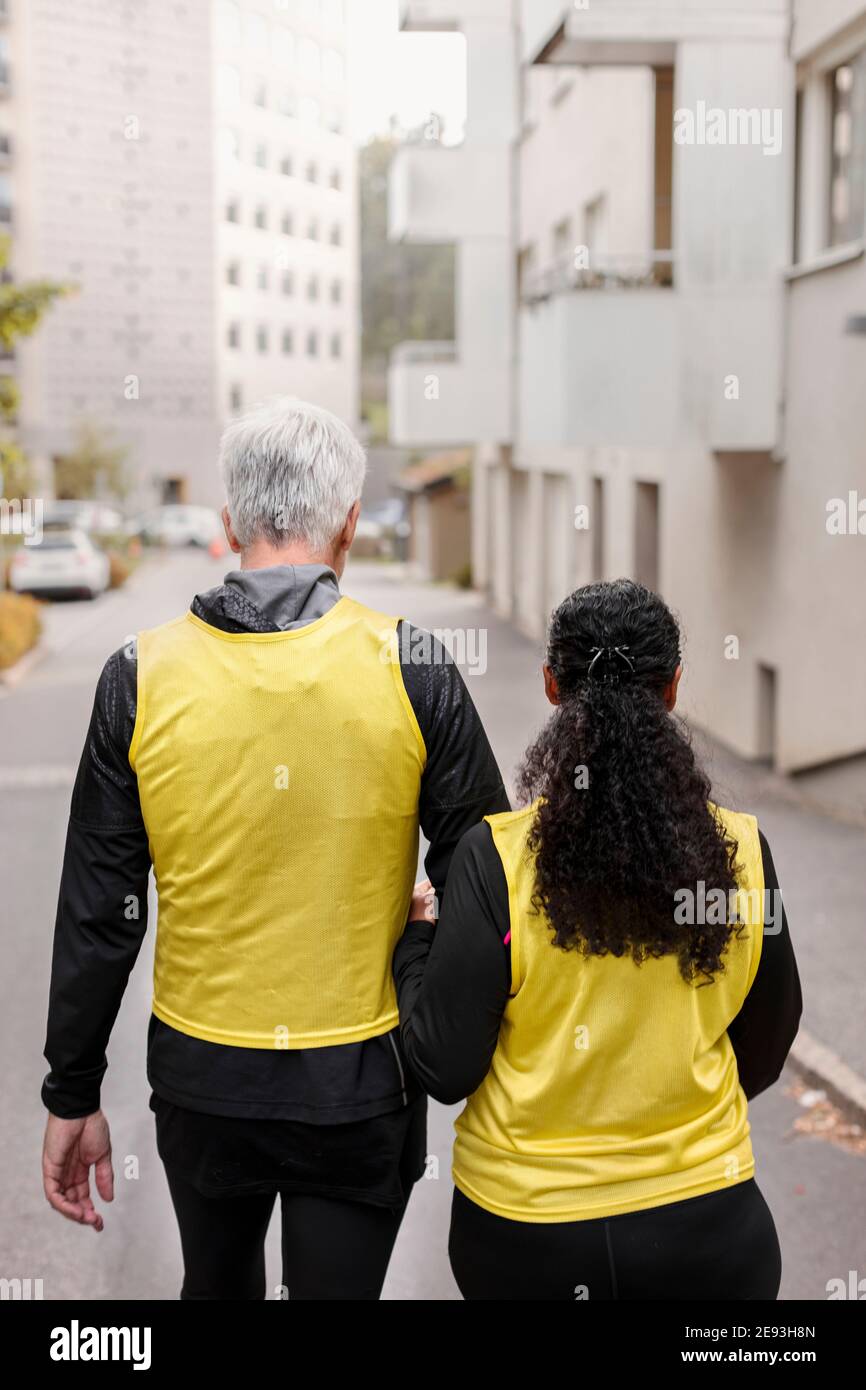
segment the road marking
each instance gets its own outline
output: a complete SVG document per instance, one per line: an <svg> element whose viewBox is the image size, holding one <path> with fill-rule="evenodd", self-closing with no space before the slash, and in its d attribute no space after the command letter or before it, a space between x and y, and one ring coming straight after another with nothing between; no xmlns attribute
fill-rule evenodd
<svg viewBox="0 0 866 1390"><path fill-rule="evenodd" d="M63 765L38 765L16 768L12 767L0 768L0 790L9 791L40 789L51 789L73 785L77 771L76 767Z"/></svg>

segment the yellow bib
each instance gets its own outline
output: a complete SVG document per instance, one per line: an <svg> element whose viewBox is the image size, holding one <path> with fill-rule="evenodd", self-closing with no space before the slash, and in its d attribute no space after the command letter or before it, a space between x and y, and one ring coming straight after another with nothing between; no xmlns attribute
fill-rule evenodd
<svg viewBox="0 0 866 1390"><path fill-rule="evenodd" d="M296 1049L359 1041L387 1032L399 1022L390 959L405 922L417 865L419 785L426 756L422 737L404 687L396 647L396 622L343 596L324 617L295 631L228 635L189 614L138 638L138 709L129 760L136 773L159 895L153 1012L174 1029L211 1042L254 1048Z"/></svg>
<svg viewBox="0 0 866 1390"><path fill-rule="evenodd" d="M553 947L547 920L533 911L534 863L526 844L536 807L488 818L509 886L513 984L491 1069L458 1118L453 1170L456 1186L471 1200L497 1215L528 1222L562 1222L613 1215L693 1197L750 1178L755 1170L746 1105L727 1028L740 1009L756 974L762 946L764 879L757 823L753 817L713 807L729 836L737 840L740 875L737 908L747 925L724 953L725 970L709 985L686 984L672 955L635 964L631 957L587 956Z"/></svg>

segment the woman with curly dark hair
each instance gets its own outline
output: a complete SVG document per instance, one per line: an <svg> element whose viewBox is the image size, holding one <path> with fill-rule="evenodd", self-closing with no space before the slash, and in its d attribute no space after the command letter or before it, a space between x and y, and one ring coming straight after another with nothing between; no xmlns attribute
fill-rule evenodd
<svg viewBox="0 0 866 1390"><path fill-rule="evenodd" d="M489 817L465 835L455 853L440 919L434 926L422 884L394 961L403 1039L410 1064L430 1094L447 1103L469 1098L457 1122L450 1256L455 1277L466 1299L776 1299L782 1268L773 1219L755 1180L747 1101L776 1081L797 1030L801 1007L799 979L769 848L753 816L715 806L684 727L673 714L682 669L679 626L660 597L630 580L581 587L558 608L551 621L543 681L554 714L527 752L520 776L524 809Z"/></svg>

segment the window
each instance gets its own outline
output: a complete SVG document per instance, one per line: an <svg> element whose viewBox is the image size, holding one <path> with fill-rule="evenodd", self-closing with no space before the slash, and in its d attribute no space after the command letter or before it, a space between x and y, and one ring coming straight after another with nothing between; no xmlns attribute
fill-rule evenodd
<svg viewBox="0 0 866 1390"><path fill-rule="evenodd" d="M240 14L238 5L230 0L218 0L216 11L216 31L219 41L229 47L235 48L239 46L241 39Z"/></svg>
<svg viewBox="0 0 866 1390"><path fill-rule="evenodd" d="M331 172L329 183L331 190L340 191L342 187L342 176L340 168L334 168Z"/></svg>
<svg viewBox="0 0 866 1390"><path fill-rule="evenodd" d="M325 122L327 128L331 133L341 134L343 130L343 119L340 111L333 109L328 112Z"/></svg>
<svg viewBox="0 0 866 1390"><path fill-rule="evenodd" d="M254 218L254 224L257 229L267 229L267 208L263 205L258 205L255 211Z"/></svg>
<svg viewBox="0 0 866 1390"><path fill-rule="evenodd" d="M554 226L552 236L552 251L555 264L560 265L564 262L573 262L573 239L571 219L565 218Z"/></svg>
<svg viewBox="0 0 866 1390"><path fill-rule="evenodd" d="M318 301L319 297L319 283L316 276L312 276L308 281L307 290L307 298L312 302Z"/></svg>
<svg viewBox="0 0 866 1390"><path fill-rule="evenodd" d="M240 155L240 139L238 131L232 128L225 127L220 130L219 141L220 152L223 157L227 159L238 159Z"/></svg>
<svg viewBox="0 0 866 1390"><path fill-rule="evenodd" d="M261 291L267 291L269 283L269 270L267 264L260 264L257 273L256 281L257 289Z"/></svg>
<svg viewBox="0 0 866 1390"><path fill-rule="evenodd" d="M866 174L866 49L846 64L837 68L830 76L832 121L831 130L831 175L829 245L836 246L859 238L863 235L866 204L864 197L864 178Z"/></svg>
<svg viewBox="0 0 866 1390"><path fill-rule="evenodd" d="M771 766L774 764L777 741L777 705L776 672L774 667L758 663L757 733L758 757Z"/></svg>
<svg viewBox="0 0 866 1390"><path fill-rule="evenodd" d="M318 354L319 345L318 340L318 333L314 330L309 330L307 337L307 355L315 358Z"/></svg>
<svg viewBox="0 0 866 1390"><path fill-rule="evenodd" d="M293 331L289 328L285 328L282 333L282 350L283 354L288 355L292 354L294 350Z"/></svg>
<svg viewBox="0 0 866 1390"><path fill-rule="evenodd" d="M238 223L240 220L240 205L238 199L232 199L226 204L225 213L225 217L228 222Z"/></svg>
<svg viewBox="0 0 866 1390"><path fill-rule="evenodd" d="M237 412L241 410L243 406L243 395L241 385L234 384L230 386L229 397L229 408L231 412Z"/></svg>
<svg viewBox="0 0 866 1390"><path fill-rule="evenodd" d="M239 102L241 94L240 73L238 68L230 64L220 63L217 68L217 75L216 86L218 101L228 104Z"/></svg>
<svg viewBox="0 0 866 1390"><path fill-rule="evenodd" d="M256 345L257 351L261 354L267 353L269 346L269 335L267 327L263 326L258 326L256 333Z"/></svg>
<svg viewBox="0 0 866 1390"><path fill-rule="evenodd" d="M227 332L227 344L230 349L239 349L241 345L241 329L237 321L229 324Z"/></svg>
<svg viewBox="0 0 866 1390"><path fill-rule="evenodd" d="M319 80L321 64L319 46L311 38L305 38L300 42L299 55L299 65L304 77L311 80Z"/></svg>
<svg viewBox="0 0 866 1390"><path fill-rule="evenodd" d="M254 85L253 92L253 103L262 108L267 107L267 83L262 79L257 79Z"/></svg>
<svg viewBox="0 0 866 1390"><path fill-rule="evenodd" d="M602 582L605 577L605 483L603 478L595 477L592 481L592 501L590 515L590 525L592 545L592 578L594 582Z"/></svg>
<svg viewBox="0 0 866 1390"><path fill-rule="evenodd" d="M0 224L10 224L12 221L12 198L11 181L7 174L0 174Z"/></svg>
<svg viewBox="0 0 866 1390"><path fill-rule="evenodd" d="M273 40L273 52L275 63L281 67L293 66L295 59L295 42L293 32L277 24L274 31Z"/></svg>
<svg viewBox="0 0 866 1390"><path fill-rule="evenodd" d="M265 50L269 47L270 37L270 26L264 17L255 13L251 13L245 16L246 43L249 48L261 50Z"/></svg>
<svg viewBox="0 0 866 1390"><path fill-rule="evenodd" d="M659 586L659 485L654 483L637 482L635 501L635 531L634 535L635 557L635 578L646 587L656 592Z"/></svg>
<svg viewBox="0 0 866 1390"><path fill-rule="evenodd" d="M594 199L584 204L584 243L591 255L602 248L606 223L606 200L604 194L600 194Z"/></svg>
<svg viewBox="0 0 866 1390"><path fill-rule="evenodd" d="M331 336L330 343L330 354L333 359L339 359L342 354L342 341L340 333L336 333Z"/></svg>
<svg viewBox="0 0 866 1390"><path fill-rule="evenodd" d="M325 52L323 64L323 75L325 83L332 86L340 86L344 80L345 70L343 56L338 52L330 49Z"/></svg>
<svg viewBox="0 0 866 1390"><path fill-rule="evenodd" d="M291 296L294 292L294 276L292 271L288 270L283 272L281 284L282 292L284 296Z"/></svg>
<svg viewBox="0 0 866 1390"><path fill-rule="evenodd" d="M338 306L342 301L342 283L338 280L333 280L331 287L331 303Z"/></svg>
<svg viewBox="0 0 866 1390"><path fill-rule="evenodd" d="M312 218L309 223L308 228L308 239L315 241L319 241L319 225L316 218Z"/></svg>
<svg viewBox="0 0 866 1390"><path fill-rule="evenodd" d="M340 224L333 224L330 235L330 244L333 246L338 246L342 245L342 229Z"/></svg>
<svg viewBox="0 0 866 1390"><path fill-rule="evenodd" d="M267 147L263 144L258 144L255 149L254 158L254 162L258 168L267 168L268 161L267 156Z"/></svg>
<svg viewBox="0 0 866 1390"><path fill-rule="evenodd" d="M284 212L281 218L281 231L283 235L289 236L293 235L293 216L291 212Z"/></svg>
<svg viewBox="0 0 866 1390"><path fill-rule="evenodd" d="M241 282L241 274L240 263L237 261L228 262L226 269L226 283L230 285L239 286Z"/></svg>
<svg viewBox="0 0 866 1390"><path fill-rule="evenodd" d="M278 108L281 114L287 117L294 118L297 116L297 103L294 90L288 87L282 87L280 93L278 100Z"/></svg>
<svg viewBox="0 0 866 1390"><path fill-rule="evenodd" d="M306 180L310 183L315 184L318 180L318 172L316 163L312 161L306 165Z"/></svg>
<svg viewBox="0 0 866 1390"><path fill-rule="evenodd" d="M532 295L534 291L537 269L537 254L535 244L529 243L519 251L517 257L517 269L518 295L521 302L526 302Z"/></svg>
<svg viewBox="0 0 866 1390"><path fill-rule="evenodd" d="M285 155L280 162L280 173L284 176L292 176L293 170L293 164L291 156Z"/></svg>
<svg viewBox="0 0 866 1390"><path fill-rule="evenodd" d="M305 96L300 101L298 110L301 121L310 126L316 126L320 125L321 113L319 104L313 97Z"/></svg>

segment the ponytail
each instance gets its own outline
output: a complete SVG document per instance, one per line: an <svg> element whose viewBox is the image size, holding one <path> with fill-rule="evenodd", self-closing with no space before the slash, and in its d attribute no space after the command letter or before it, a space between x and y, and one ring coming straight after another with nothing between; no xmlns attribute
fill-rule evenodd
<svg viewBox="0 0 866 1390"><path fill-rule="evenodd" d="M523 761L518 785L525 801L539 801L529 841L536 860L535 906L551 923L554 945L592 955L630 955L638 964L647 958L676 954L683 978L709 981L724 968L722 956L738 925L736 919L685 927L674 918L678 892L722 889L725 902L735 902L737 845L729 841L709 805L710 782L698 765L685 726L667 710L664 697L680 662L679 628L659 596L629 580L588 586L571 595L552 616L547 662L557 686L560 704Z"/></svg>

